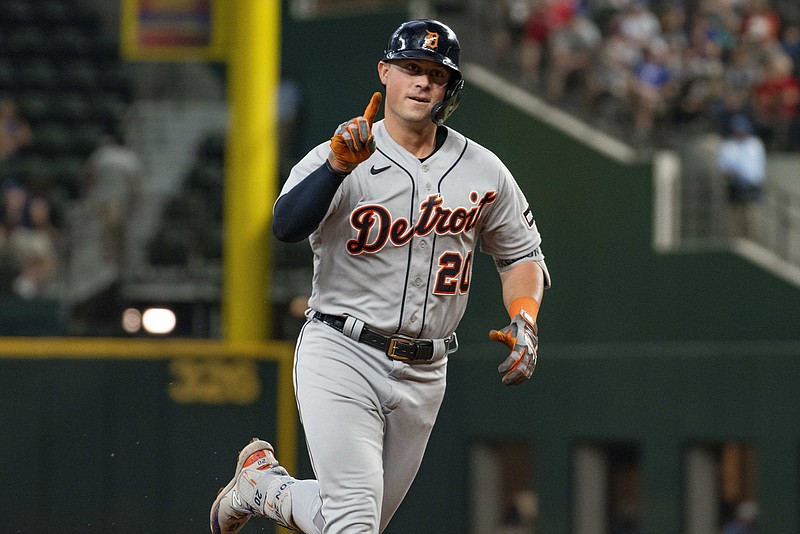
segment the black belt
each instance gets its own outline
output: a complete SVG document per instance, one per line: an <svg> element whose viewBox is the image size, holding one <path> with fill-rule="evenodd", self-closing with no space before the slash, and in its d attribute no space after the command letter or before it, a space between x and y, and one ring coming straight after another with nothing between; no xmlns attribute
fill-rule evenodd
<svg viewBox="0 0 800 534"><path fill-rule="evenodd" d="M393 336L384 336L371 330L365 324L357 341L383 351L389 358L401 361L422 361L431 360L434 355L434 343L429 340L415 340ZM318 320L340 332L344 332L346 317L323 314L315 311L313 318ZM452 336L447 341L448 347Z"/></svg>

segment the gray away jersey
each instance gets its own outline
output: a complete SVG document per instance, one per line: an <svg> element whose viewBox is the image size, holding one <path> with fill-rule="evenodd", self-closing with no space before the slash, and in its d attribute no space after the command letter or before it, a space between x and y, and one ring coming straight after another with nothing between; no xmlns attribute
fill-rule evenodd
<svg viewBox="0 0 800 534"><path fill-rule="evenodd" d="M336 193L325 217L309 238L314 255L314 273L309 304L314 310L329 314L355 316L376 330L389 334L397 333L414 338L445 338L455 331L465 311L470 286L474 251L480 238L480 250L492 256L500 270L508 268L511 261L522 258L540 263L550 284L540 248L541 239L527 200L505 165L490 151L450 129L442 147L423 163L389 137L382 120L373 125L377 151L346 177ZM317 146L293 168L282 190L283 195L326 161L330 146L327 141Z"/></svg>

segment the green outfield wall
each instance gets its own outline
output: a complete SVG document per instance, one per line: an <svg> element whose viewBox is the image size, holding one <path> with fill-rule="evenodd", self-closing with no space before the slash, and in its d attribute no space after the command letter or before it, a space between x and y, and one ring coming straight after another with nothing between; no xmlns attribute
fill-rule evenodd
<svg viewBox="0 0 800 534"><path fill-rule="evenodd" d="M214 342L195 341L1 338L0 342L0 458L0 533L195 533L208 531L208 512L218 489L227 484L234 471L237 453L253 436L266 437L283 451L281 461L297 469L298 430L291 380L292 347L284 343L241 344L233 347Z"/></svg>
<svg viewBox="0 0 800 534"><path fill-rule="evenodd" d="M764 534L799 532L800 410L796 386L800 370L800 342L551 344L544 347L534 380L520 388L503 388L495 369L502 353L493 342L470 343L450 361L448 392L418 478L387 533L465 534L475 511L469 508L469 454L473 444L489 440L523 440L531 445L532 468L530 476L541 503L537 532L569 534L572 524L572 460L576 445L584 443L631 443L642 450L644 522L648 534L679 534L684 512L684 454L688 446L733 439L749 442L759 452L759 485ZM41 533L205 532L208 509L218 488L228 482L237 451L256 434L277 444L280 459L300 477L312 476L296 423L291 391L290 349L282 344L241 350L189 343L182 349L152 343L134 350L113 340L89 347L74 340L53 340L47 344L20 341L16 352L4 344L0 364L0 399L3 434L0 451L3 458L0 489L0 532ZM254 532L274 531L268 522L259 522Z"/></svg>

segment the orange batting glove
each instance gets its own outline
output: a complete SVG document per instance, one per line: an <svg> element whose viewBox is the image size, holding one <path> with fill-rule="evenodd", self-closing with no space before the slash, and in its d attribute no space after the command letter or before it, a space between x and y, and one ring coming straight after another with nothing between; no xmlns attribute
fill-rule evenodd
<svg viewBox="0 0 800 534"><path fill-rule="evenodd" d="M370 157L375 149L375 140L371 130L376 115L380 106L382 99L381 93L375 91L363 115L340 124L330 142L331 149L327 160L329 165L334 172L341 175L345 175L351 172L359 164Z"/></svg>
<svg viewBox="0 0 800 534"><path fill-rule="evenodd" d="M489 336L492 340L502 343L511 349L511 353L498 367L498 372L503 375L502 380L503 384L509 386L519 385L527 380L532 376L537 362L538 340L538 332L536 321L539 305L533 298L523 297L514 300L509 307L509 312L511 316L511 323L501 330L491 330Z"/></svg>

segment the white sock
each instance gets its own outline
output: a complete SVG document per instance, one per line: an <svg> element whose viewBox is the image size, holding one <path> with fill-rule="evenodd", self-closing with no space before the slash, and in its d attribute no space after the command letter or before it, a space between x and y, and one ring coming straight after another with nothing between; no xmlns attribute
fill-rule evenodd
<svg viewBox="0 0 800 534"><path fill-rule="evenodd" d="M289 476L284 468L278 466L271 469L261 470L250 468L243 469L237 484L237 489L242 497L257 513L275 521L286 528L297 530L297 527L292 518L292 498L291 489L296 481L293 477Z"/></svg>
<svg viewBox="0 0 800 534"><path fill-rule="evenodd" d="M322 501L319 492L319 483L315 480L298 480L291 486L292 500L292 516L294 523L298 526L300 530L306 534L321 534L324 526L324 522L321 512Z"/></svg>

